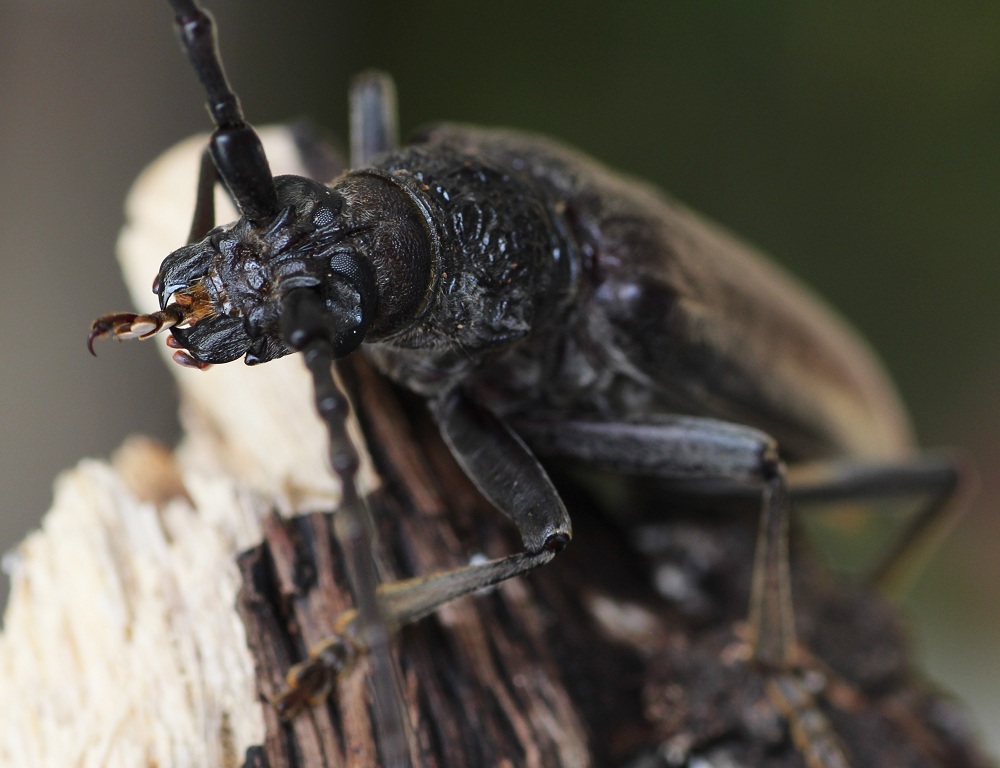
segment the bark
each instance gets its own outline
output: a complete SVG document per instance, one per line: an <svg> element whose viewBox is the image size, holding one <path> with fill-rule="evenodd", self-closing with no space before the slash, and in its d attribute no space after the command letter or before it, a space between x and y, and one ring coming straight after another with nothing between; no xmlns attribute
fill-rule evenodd
<svg viewBox="0 0 1000 768"><path fill-rule="evenodd" d="M177 369L187 437L176 452L139 440L125 444L112 463L88 461L63 477L44 526L5 561L14 583L0 642L0 765L372 766L380 759L364 659L341 678L331 699L283 724L269 703L290 667L351 602L329 516L336 507L336 487L325 465L325 439L300 360L289 358L252 369L230 364L205 373ZM927 688L913 670L894 613L876 595L832 581L800 545L793 560L799 631L811 661L799 681L769 675L747 662L743 631L757 510L681 503L649 485L636 484L622 496L596 491L571 470L552 468L574 518L575 541L550 565L482 595L461 599L400 633L393 643L412 729L409 745L415 764L433 766L530 766L803 765L802 734L812 735L814 752L835 754L840 744L855 766L985 766L964 727L957 706ZM398 393L362 365L359 414L372 462L364 471L386 578L406 577L513 552L521 545L513 527L481 499L449 456L419 402ZM203 138L176 149L141 179L130 200L131 225L122 236L125 266L138 299L145 299L161 258L184 239L192 189ZM275 172L296 172L294 148L280 133L264 139ZM804 707L812 699L822 717Z"/></svg>
<svg viewBox="0 0 1000 768"><path fill-rule="evenodd" d="M788 714L768 675L747 662L743 628L756 523L754 509L676 509L667 514L645 484L627 526L613 524L576 485L562 477L577 531L573 545L550 565L481 596L462 599L401 633L396 648L412 725L411 758L417 766L647 766L693 764L796 766L842 749L853 765L958 766L986 765L961 729L957 707L927 690L910 667L895 615L876 595L833 583L806 553L794 558L798 622L810 660L802 688L791 693L811 698L829 726L809 726L807 713ZM418 401L397 393L359 360L362 424L382 486L370 500L380 541L379 554L389 574L399 579L465 563L472 552L495 557L517 549L517 536L469 484L444 447ZM304 646L350 600L343 574L334 565L343 559L326 516L316 515L283 523L272 519L261 547L240 558L244 582L240 602L264 697L274 696L283 686L280 676ZM375 764L378 753L368 690L355 672L344 677L329 702L285 725L269 714L263 762L272 766ZM652 561L640 555L629 532L644 531L639 539L671 542ZM655 573L674 580L670 600L652 588ZM809 730L810 744L796 744L795 729Z"/></svg>

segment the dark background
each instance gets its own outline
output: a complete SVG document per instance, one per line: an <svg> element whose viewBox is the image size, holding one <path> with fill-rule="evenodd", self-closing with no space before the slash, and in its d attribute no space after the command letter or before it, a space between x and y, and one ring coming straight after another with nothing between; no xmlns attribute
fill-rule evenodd
<svg viewBox="0 0 1000 768"><path fill-rule="evenodd" d="M554 135L627 172L646 177L770 252L842 310L879 349L910 406L924 445L961 445L979 466L983 486L976 504L918 582L907 604L928 669L975 706L982 724L1000 723L1000 559L996 554L1000 525L1000 289L1000 4L762 2L577 4L510 1L500 4L215 0L227 67L252 121L262 123L306 115L344 137L348 78L366 65L387 69L398 81L404 132L424 122L443 119L521 127ZM177 438L171 381L151 346L105 347L100 361L87 356L84 341L89 321L103 311L130 307L112 255L126 189L140 168L174 141L208 126L194 78L177 50L164 1L3 0L0 10L0 406L0 549L7 549L37 525L50 501L53 477L85 456L105 456L130 432ZM1000 733L993 731L992 750L1000 753Z"/></svg>

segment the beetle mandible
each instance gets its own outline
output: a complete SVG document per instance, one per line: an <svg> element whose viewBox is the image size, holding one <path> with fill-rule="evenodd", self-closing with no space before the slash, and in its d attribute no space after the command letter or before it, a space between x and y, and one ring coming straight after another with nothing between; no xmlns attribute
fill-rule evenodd
<svg viewBox="0 0 1000 768"><path fill-rule="evenodd" d="M446 442L472 481L519 529L525 552L403 585L384 585L342 623L343 635L330 643L354 654L375 642L353 625L379 615L391 627L415 620L451 599L546 563L571 541L570 517L536 455L576 459L628 473L660 477L711 492L753 491L761 498L761 519L749 613L751 655L765 668L787 673L797 665L788 565L790 498L796 495L830 499L921 492L931 498L872 576L885 579L939 518L959 479L949 460L917 458L905 414L881 367L855 333L799 285L744 244L657 192L552 141L522 133L444 125L425 130L398 147L392 82L378 73L361 77L352 90L351 169L329 184L298 176L272 177L265 155L222 71L210 17L192 0L172 0L181 41L204 87L216 129L205 152L190 243L167 256L154 283L161 309L151 314L113 313L95 320L89 337L146 338L168 329L178 363L199 367L242 359L252 365L303 350L314 379L317 405L330 433L331 457L350 506L357 461L344 430L345 406L329 370L333 361L361 349L386 375L425 398ZM317 667L331 656L329 644L291 675L293 689L281 705L292 710L314 691ZM233 225L215 227L212 192L222 180L242 215Z"/></svg>

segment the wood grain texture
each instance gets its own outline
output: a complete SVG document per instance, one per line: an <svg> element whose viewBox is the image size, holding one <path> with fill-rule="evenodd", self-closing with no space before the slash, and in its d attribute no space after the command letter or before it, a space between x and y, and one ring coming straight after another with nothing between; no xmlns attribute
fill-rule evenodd
<svg viewBox="0 0 1000 768"><path fill-rule="evenodd" d="M231 364L205 373L177 369L187 436L175 452L141 441L127 443L112 463L87 461L60 479L54 505L43 526L7 560L14 585L0 641L0 764L16 766L373 766L379 757L364 661L341 678L330 701L282 724L268 703L288 669L351 602L329 516L336 508L337 489L325 465L325 443L301 362L292 357L253 369ZM795 714L795 701L774 693L775 679L747 663L742 631L756 518L754 509L700 508L673 500L646 483L604 502L569 470L552 468L574 519L575 541L551 565L481 595L462 599L398 634L395 649L412 729L410 745L415 764L431 766L622 766L715 765L802 766L805 760L794 739L810 725ZM912 668L895 615L877 596L832 582L801 545L793 558L799 631L813 661L792 694L813 699L855 766L983 766L987 764L963 730L960 708L927 688ZM446 451L418 401L399 394L362 364L360 422L370 454L365 471L386 578L404 577L516 551L520 543L512 526L478 496ZM200 141L178 148L140 180L130 202L131 223L122 238L127 274L144 301L160 258L184 239L191 202L176 191L192 190ZM276 172L296 170L294 151L280 133L264 137Z"/></svg>
<svg viewBox="0 0 1000 768"><path fill-rule="evenodd" d="M962 732L957 708L924 688L908 663L903 635L890 608L871 593L834 584L806 553L794 559L807 673L792 680L791 694L814 704L830 731L809 724L815 713L801 711L774 690L786 682L748 664L742 633L755 531L753 510L678 508L668 517L648 485L639 485L630 527L613 525L588 496L559 474L578 530L573 545L549 566L478 596L459 600L401 633L396 649L413 728L411 758L415 765L652 766L707 764L798 766L806 759L795 731L817 732L820 740L806 748L823 752L825 739L841 746L853 765L985 766ZM397 392L359 360L360 418L382 484L371 500L385 573L403 578L465 563L472 552L494 558L517 548L517 536L473 489L442 444L419 401ZM342 572L331 566L341 559L326 516L269 524L263 546L240 559L245 583L240 602L265 697L277 692L286 661L273 652L278 647L300 654L346 596ZM370 765L374 728L367 691L354 673L346 676L329 702L284 727L271 717L264 749L270 766ZM668 600L651 586L656 571L689 581L689 598ZM627 534L637 526L669 543L654 559L641 556Z"/></svg>

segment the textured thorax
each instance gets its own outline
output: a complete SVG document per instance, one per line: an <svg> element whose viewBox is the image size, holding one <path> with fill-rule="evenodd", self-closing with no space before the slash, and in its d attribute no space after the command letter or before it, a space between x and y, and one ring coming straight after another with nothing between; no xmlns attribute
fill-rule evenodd
<svg viewBox="0 0 1000 768"><path fill-rule="evenodd" d="M437 250L435 282L421 318L402 331L366 347L371 357L390 375L416 391L437 391L446 380L462 376L485 360L558 320L575 291L575 255L553 201L540 194L531 177L517 169L484 160L449 143L412 146L385 158L375 169L360 173L379 176L401 187L423 213L430 238Z"/></svg>

